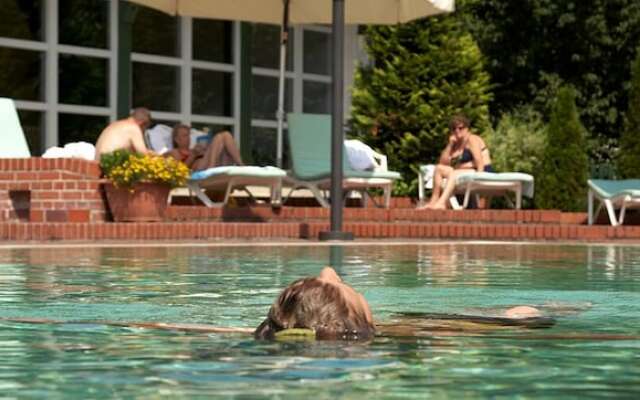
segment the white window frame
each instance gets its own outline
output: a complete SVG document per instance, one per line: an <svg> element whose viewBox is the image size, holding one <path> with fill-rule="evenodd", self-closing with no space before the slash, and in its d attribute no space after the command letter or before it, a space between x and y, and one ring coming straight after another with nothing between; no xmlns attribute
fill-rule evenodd
<svg viewBox="0 0 640 400"><path fill-rule="evenodd" d="M239 129L240 123L240 77L240 67L239 63L240 53L240 24L232 21L232 63L228 64L193 59L193 17L178 17L180 44L180 56L174 57L147 54L132 52L131 57L132 62L140 62L148 64L178 67L180 72L180 112L159 111L151 110L154 119L160 119L178 121L187 125L195 123L225 125L231 126L236 140L239 144L240 133ZM192 77L194 68L196 69L217 72L232 73L232 81L233 111L231 116L211 116L192 113Z"/></svg>
<svg viewBox="0 0 640 400"><path fill-rule="evenodd" d="M312 31L330 34L332 29L326 26L314 25L297 25L290 28L293 32L293 70L285 70L285 79L290 79L293 84L293 112L299 113L303 111L303 105L304 95L303 90L304 82L307 81L331 84L332 80L330 73L326 75L306 73L304 71L304 31ZM273 119L252 118L251 125L252 128L266 128L277 129L276 111L274 108ZM252 67L252 75L278 79L279 75L278 68ZM285 119L284 129L287 129L287 124Z"/></svg>
<svg viewBox="0 0 640 400"><path fill-rule="evenodd" d="M45 29L43 41L17 39L0 37L0 47L4 47L41 52L45 57L42 67L42 75L44 79L44 97L42 101L16 100L18 110L42 112L42 121L41 138L44 149L59 145L59 130L58 123L60 113L108 117L111 122L117 119L118 73L118 54L119 0L109 0L108 24L108 49L103 49L63 44L59 43L59 0L47 0L43 6L42 15ZM178 25L181 49L179 57L170 57L137 53L131 53L131 61L160 65L176 66L180 68L180 112L163 112L151 110L155 118L179 121L186 124L199 123L231 126L238 143L241 134L239 130L240 124L240 23L232 21L232 49L233 59L231 64L192 60L192 35L193 19L188 17L178 17ZM102 107L58 103L59 91L59 58L60 54L99 58L107 60L109 70L107 88L108 106ZM233 114L228 117L191 114L192 80L192 68L232 74Z"/></svg>
<svg viewBox="0 0 640 400"><path fill-rule="evenodd" d="M45 149L59 144L59 135L58 122L60 113L94 116L105 116L114 121L116 114L117 81L116 65L117 61L117 33L118 13L118 2L112 0L109 5L107 21L109 35L108 39L109 49L102 49L70 45L59 43L59 0L49 0L43 3L42 20L45 28L43 41L36 41L5 38L0 38L0 47L8 47L23 50L38 51L44 53L45 59L43 66L42 75L44 79L44 99L40 101L31 101L19 100L15 101L18 110L34 111L43 112L42 135L41 140ZM108 64L108 81L107 88L108 106L104 107L65 104L58 101L59 95L59 58L60 54L65 54L105 59Z"/></svg>

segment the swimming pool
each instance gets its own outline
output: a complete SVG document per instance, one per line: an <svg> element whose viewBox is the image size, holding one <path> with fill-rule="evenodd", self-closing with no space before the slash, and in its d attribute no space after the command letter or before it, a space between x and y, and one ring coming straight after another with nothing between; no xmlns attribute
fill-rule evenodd
<svg viewBox="0 0 640 400"><path fill-rule="evenodd" d="M431 243L418 245L293 246L24 248L0 250L0 393L7 398L177 398L207 397L260 398L413 398L522 397L640 397L640 327L640 247L589 245ZM155 321L256 327L281 289L294 279L316 273L332 259L344 279L366 296L378 321L388 320L401 312L423 312L489 314L515 304L541 305L557 316L556 326L545 330L488 332L478 336L425 336L417 338L379 338L368 344L316 342L260 342L243 335L191 333L108 325L98 321ZM17 318L44 318L67 323L45 324L11 321Z"/></svg>

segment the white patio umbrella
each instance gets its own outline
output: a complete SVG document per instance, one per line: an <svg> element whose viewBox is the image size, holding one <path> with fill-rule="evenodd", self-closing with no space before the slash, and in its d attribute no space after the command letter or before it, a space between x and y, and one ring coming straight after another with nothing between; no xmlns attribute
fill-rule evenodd
<svg viewBox="0 0 640 400"><path fill-rule="evenodd" d="M341 228L342 224L342 156L343 136L342 126L343 112L343 49L344 24L396 24L454 10L454 0L128 0L134 3L150 7L172 15L266 23L281 24L282 35L280 53L280 67L277 118L278 122L277 141L277 158L280 163L282 156L282 136L284 113L284 78L288 29L288 24L332 23L333 38L332 43L333 64L332 73L332 174L331 197L331 232L325 238L342 238Z"/></svg>

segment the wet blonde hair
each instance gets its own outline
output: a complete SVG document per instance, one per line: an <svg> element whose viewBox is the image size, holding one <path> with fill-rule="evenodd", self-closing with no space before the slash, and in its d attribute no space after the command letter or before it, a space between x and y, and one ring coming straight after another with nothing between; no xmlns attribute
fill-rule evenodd
<svg viewBox="0 0 640 400"><path fill-rule="evenodd" d="M276 333L288 329L310 329L314 331L316 339L339 340L364 340L371 339L375 333L375 327L368 321L364 312L350 307L339 288L318 278L305 278L296 281L285 288L271 307L267 317L254 331L254 337L258 339L273 339Z"/></svg>

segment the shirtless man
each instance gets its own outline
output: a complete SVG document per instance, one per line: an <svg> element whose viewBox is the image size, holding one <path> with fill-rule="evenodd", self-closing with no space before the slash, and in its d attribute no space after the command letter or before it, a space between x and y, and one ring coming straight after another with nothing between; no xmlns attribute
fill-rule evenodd
<svg viewBox="0 0 640 400"><path fill-rule="evenodd" d="M149 110L145 108L135 108L129 118L116 121L108 125L101 133L96 143L96 160L99 161L102 154L110 153L116 150L130 150L138 153L147 154L154 153L146 147L143 137L143 133L149 126L151 122L151 116Z"/></svg>

